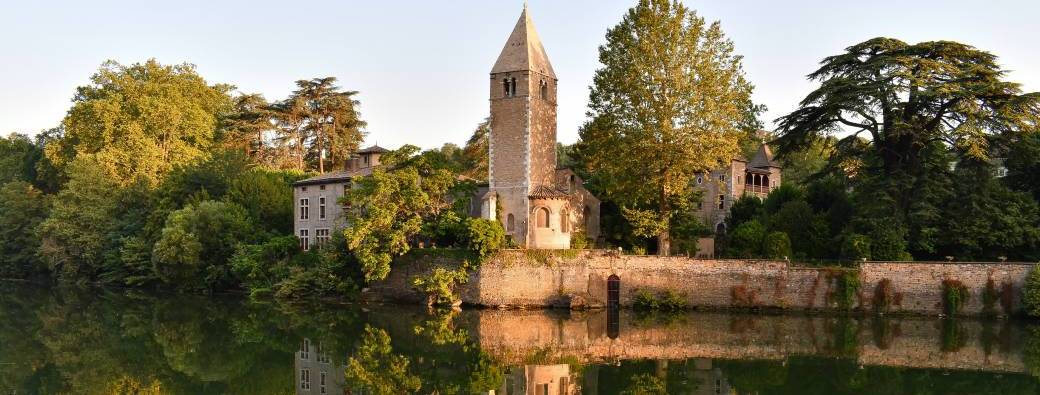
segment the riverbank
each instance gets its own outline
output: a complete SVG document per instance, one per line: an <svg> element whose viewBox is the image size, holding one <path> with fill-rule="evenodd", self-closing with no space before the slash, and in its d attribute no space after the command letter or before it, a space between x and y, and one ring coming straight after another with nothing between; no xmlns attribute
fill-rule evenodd
<svg viewBox="0 0 1040 395"><path fill-rule="evenodd" d="M613 303L623 307L632 307L648 300L671 300L682 307L694 309L768 309L815 312L862 312L919 315L1012 316L1022 313L1022 291L1027 277L1035 265L1031 263L981 262L963 263L943 262L862 262L847 268L802 267L786 261L750 260L708 260L683 257L633 256L599 250L502 250L471 272L467 281L456 289L463 304L495 308L540 308L559 307L573 309L599 308ZM370 287L369 296L402 303L425 303L426 297L416 292L411 285L412 278L428 275L435 267L456 268L463 262L449 254L418 252L396 261L389 278Z"/></svg>

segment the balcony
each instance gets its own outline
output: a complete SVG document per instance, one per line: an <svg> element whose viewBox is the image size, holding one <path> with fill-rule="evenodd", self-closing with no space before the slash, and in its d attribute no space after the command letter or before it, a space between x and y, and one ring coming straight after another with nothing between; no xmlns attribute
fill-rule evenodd
<svg viewBox="0 0 1040 395"><path fill-rule="evenodd" d="M770 193L775 187L756 185L746 184L744 187L744 194L756 195L757 196L764 197Z"/></svg>

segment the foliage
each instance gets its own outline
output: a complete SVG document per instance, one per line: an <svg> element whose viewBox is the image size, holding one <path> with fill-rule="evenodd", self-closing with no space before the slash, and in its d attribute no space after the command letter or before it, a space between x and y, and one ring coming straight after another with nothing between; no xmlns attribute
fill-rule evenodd
<svg viewBox="0 0 1040 395"><path fill-rule="evenodd" d="M466 226L465 237L467 248L477 254L481 262L489 258L505 245L505 232L500 221L476 218L468 218L465 222Z"/></svg>
<svg viewBox="0 0 1040 395"><path fill-rule="evenodd" d="M156 274L166 284L176 288L203 290L222 289L232 285L231 266L227 263L234 253L238 243L248 242L256 238L256 233L246 211L236 204L213 201L204 201L171 213L154 248L152 256Z"/></svg>
<svg viewBox="0 0 1040 395"><path fill-rule="evenodd" d="M225 199L244 208L257 225L274 234L287 234L293 232L293 220L294 216L292 183L300 179L303 175L294 171L277 171L264 168L256 168L243 172L229 183Z"/></svg>
<svg viewBox="0 0 1040 395"><path fill-rule="evenodd" d="M968 302L970 294L966 286L961 281L950 279L942 280L943 309L945 314L952 316L960 312L964 304Z"/></svg>
<svg viewBox="0 0 1040 395"><path fill-rule="evenodd" d="M416 392L420 389L422 384L419 378L410 369L410 362L407 357L394 353L391 343L391 339L386 331L366 325L357 349L347 362L346 373L347 385L352 388L364 388L373 393L383 395L410 393Z"/></svg>
<svg viewBox="0 0 1040 395"><path fill-rule="evenodd" d="M641 227L642 231L657 230L658 254L670 255L669 224L676 201L686 200L690 191L689 185L695 174L709 171L733 157L738 151L743 128L753 107L750 98L752 87L744 78L741 68L741 57L733 54L733 44L726 39L718 22L710 24L681 3L664 0L642 0L626 14L620 23L608 31L606 44L600 46L600 60L604 66L596 72L590 94L590 120L580 130L581 141L576 148L589 170L610 182L604 184L606 196L631 209L657 214L655 227ZM641 163L633 167L627 163Z"/></svg>
<svg viewBox="0 0 1040 395"><path fill-rule="evenodd" d="M842 235L841 253L840 257L845 260L858 261L871 259L871 240L867 236L854 233Z"/></svg>
<svg viewBox="0 0 1040 395"><path fill-rule="evenodd" d="M847 269L829 273L831 277L836 282L831 296L841 310L849 311L855 306L861 284L858 270L852 270Z"/></svg>
<svg viewBox="0 0 1040 395"><path fill-rule="evenodd" d="M1004 165L1006 166L1007 174L1004 180L1009 187L1015 190L1031 193L1034 200L1040 201L1040 132L1034 132L1011 144Z"/></svg>
<svg viewBox="0 0 1040 395"><path fill-rule="evenodd" d="M366 281L381 280L389 274L390 264L394 257L402 255L410 249L410 240L422 230L423 223L444 210L449 204L445 199L456 184L455 176L451 171L437 167L422 155L416 155L419 148L407 145L398 150L384 155L382 159L384 167L375 170L372 176L358 179L346 198L351 204L352 209L347 212L347 221L350 225L345 230L346 239L350 250L356 257L361 266Z"/></svg>
<svg viewBox="0 0 1040 395"><path fill-rule="evenodd" d="M440 266L436 267L426 276L414 276L411 281L413 287L419 292L426 295L428 305L452 305L459 301L459 296L454 292L457 285L466 283L468 279L468 275L465 264L464 266L454 269L448 269Z"/></svg>
<svg viewBox="0 0 1040 395"><path fill-rule="evenodd" d="M896 301L896 297L893 285L891 280L887 278L884 278L879 281L874 291L872 304L876 313L882 313L887 312Z"/></svg>
<svg viewBox="0 0 1040 395"><path fill-rule="evenodd" d="M791 257L792 255L791 241L787 234L783 232L776 231L768 234L765 238L763 248L763 256L770 259L782 259Z"/></svg>
<svg viewBox="0 0 1040 395"><path fill-rule="evenodd" d="M763 242L766 235L766 228L757 220L751 220L740 225L730 233L729 240L729 254L739 258L752 258L760 255L762 250Z"/></svg>
<svg viewBox="0 0 1040 395"><path fill-rule="evenodd" d="M575 250L583 250L589 247L589 240L587 234L583 231L576 231L571 233L570 249Z"/></svg>
<svg viewBox="0 0 1040 395"><path fill-rule="evenodd" d="M726 224L728 229L735 229L743 223L761 218L764 214L763 201L759 197L748 194L741 197L732 204L726 219Z"/></svg>
<svg viewBox="0 0 1040 395"><path fill-rule="evenodd" d="M101 164L93 158L84 157L71 162L68 168L69 181L64 189L56 195L50 214L39 226L41 245L39 252L41 259L56 279L68 281L89 281L94 279L103 262L106 253L111 246L108 236L115 229L118 206L119 183L108 175Z"/></svg>
<svg viewBox="0 0 1040 395"><path fill-rule="evenodd" d="M1033 317L1040 317L1040 270L1038 270L1037 266L1034 266L1030 272L1026 280L1023 292L1023 302L1025 306L1025 310L1027 314Z"/></svg>
<svg viewBox="0 0 1040 395"><path fill-rule="evenodd" d="M318 160L318 173L324 173L326 156L334 162L343 163L356 151L365 134L362 129L367 125L361 119L357 108L359 101L354 98L358 93L357 91L342 91L335 84L337 80L334 76L296 81L297 90L293 92L293 100L301 102L304 109L303 115L304 129L308 134L309 145L307 155Z"/></svg>
<svg viewBox="0 0 1040 395"><path fill-rule="evenodd" d="M175 166L187 164L205 158L214 141L220 115L231 108L231 100L227 93L232 88L227 85L210 85L196 73L195 67L189 64L163 65L153 59L146 62L127 66L108 60L91 79L91 85L79 87L73 101L73 106L63 121L65 132L61 139L46 147L47 157L60 167L65 168L77 157L87 155L95 156L104 172L119 181L130 181L139 176L155 179L161 178Z"/></svg>
<svg viewBox="0 0 1040 395"><path fill-rule="evenodd" d="M478 180L486 180L489 174L489 134L490 128L488 120L484 120L477 127L471 136L467 141L462 153L464 160L464 168L463 175Z"/></svg>
<svg viewBox="0 0 1040 395"><path fill-rule="evenodd" d="M665 382L659 378L649 374L642 374L632 378L630 385L621 391L620 394L625 395L664 395L668 393Z"/></svg>
<svg viewBox="0 0 1040 395"><path fill-rule="evenodd" d="M681 310L687 308L687 302L684 296L672 290L667 290L661 293L655 295L648 290L643 289L635 292L633 303L633 308L640 310L655 310L672 311Z"/></svg>
<svg viewBox="0 0 1040 395"><path fill-rule="evenodd" d="M0 185L0 278L27 278L36 276L45 271L36 254L42 243L36 232L36 227L47 218L51 199L25 181L15 181Z"/></svg>

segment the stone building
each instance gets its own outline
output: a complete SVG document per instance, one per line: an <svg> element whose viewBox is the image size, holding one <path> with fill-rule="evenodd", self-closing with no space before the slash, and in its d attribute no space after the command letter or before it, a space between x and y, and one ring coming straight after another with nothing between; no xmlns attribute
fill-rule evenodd
<svg viewBox="0 0 1040 395"><path fill-rule="evenodd" d="M371 175L374 168L380 165L380 155L390 151L375 145L359 151L348 160L343 170L332 171L318 176L298 181L293 184L294 206L294 233L299 238L301 249L308 250L315 246L319 247L330 241L332 233L344 228L343 206L338 202L350 188L352 178Z"/></svg>
<svg viewBox="0 0 1040 395"><path fill-rule="evenodd" d="M702 200L698 205L698 210L704 221L714 227L717 233L725 233L725 219L734 203L744 195L752 195L764 199L769 192L781 185L782 167L774 158L770 148L765 143L761 143L756 152L750 159L741 157L734 157L728 166L713 171L709 173L696 176L694 188L702 193Z"/></svg>
<svg viewBox="0 0 1040 395"><path fill-rule="evenodd" d="M309 338L305 338L301 341L299 350L294 353L295 395L310 395L341 394L345 393L345 366L337 363L332 360L328 351L322 342L312 342Z"/></svg>
<svg viewBox="0 0 1040 395"><path fill-rule="evenodd" d="M481 196L481 217L500 220L509 237L521 247L540 249L569 249L573 233L581 232L594 241L599 235L599 200L585 189L581 179L570 170L557 167L556 147L557 117L557 78L525 6L520 17L490 73L490 104L489 173L487 192Z"/></svg>

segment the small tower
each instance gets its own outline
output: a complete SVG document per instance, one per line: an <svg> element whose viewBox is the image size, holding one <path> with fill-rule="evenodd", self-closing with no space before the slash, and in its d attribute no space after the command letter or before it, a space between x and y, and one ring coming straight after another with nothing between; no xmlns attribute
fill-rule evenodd
<svg viewBox="0 0 1040 395"><path fill-rule="evenodd" d="M487 216L501 221L508 235L521 246L533 248L567 248L569 244L569 233L560 214L566 214L566 193L556 194L556 164L557 79L525 5L522 13L490 73L490 89L489 194L501 209L497 214Z"/></svg>

